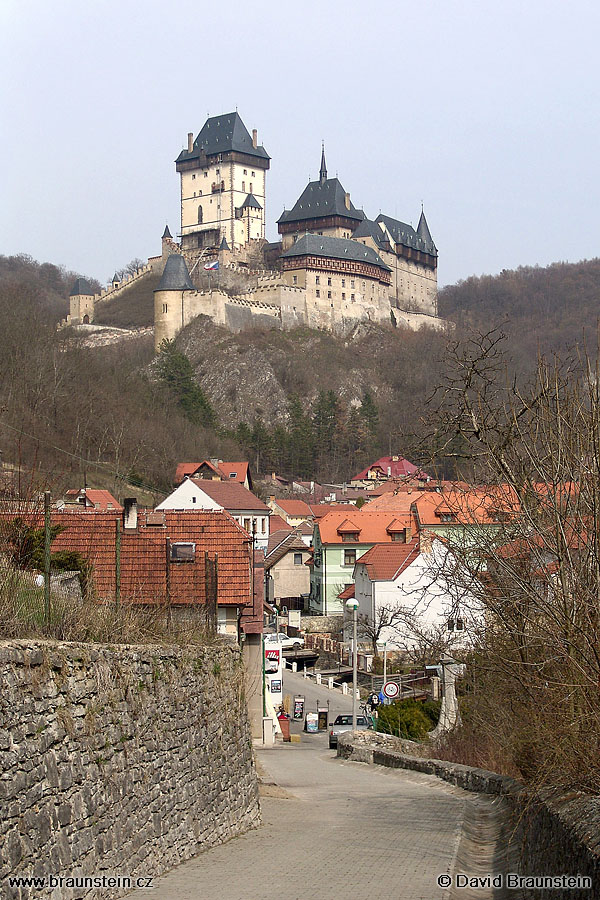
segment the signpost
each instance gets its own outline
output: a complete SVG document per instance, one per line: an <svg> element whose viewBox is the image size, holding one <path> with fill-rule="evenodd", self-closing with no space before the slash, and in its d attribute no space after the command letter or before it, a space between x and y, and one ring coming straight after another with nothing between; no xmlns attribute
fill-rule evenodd
<svg viewBox="0 0 600 900"><path fill-rule="evenodd" d="M383 692L386 698L392 700L397 699L400 693L400 687L398 683L391 681L386 681L383 686Z"/></svg>
<svg viewBox="0 0 600 900"><path fill-rule="evenodd" d="M294 698L293 718L301 720L304 716L304 712L305 698L302 696L298 696Z"/></svg>

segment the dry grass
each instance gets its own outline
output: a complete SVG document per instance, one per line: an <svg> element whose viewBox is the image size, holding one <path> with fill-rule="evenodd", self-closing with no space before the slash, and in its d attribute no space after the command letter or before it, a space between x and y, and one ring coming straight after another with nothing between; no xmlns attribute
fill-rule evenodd
<svg viewBox="0 0 600 900"><path fill-rule="evenodd" d="M18 569L4 562L0 571L0 639L25 638L51 638L66 641L131 644L157 643L183 645L216 643L218 637L207 625L202 608L192 610L184 617L174 617L172 611L163 605L152 608L125 604L119 606L90 597L74 599L55 589L51 594L50 617L46 618L44 604L44 587L37 585L35 573Z"/></svg>

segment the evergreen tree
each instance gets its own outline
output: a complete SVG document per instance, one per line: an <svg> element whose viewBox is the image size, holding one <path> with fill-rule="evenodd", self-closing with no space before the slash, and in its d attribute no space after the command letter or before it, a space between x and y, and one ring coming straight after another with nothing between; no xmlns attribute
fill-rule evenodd
<svg viewBox="0 0 600 900"><path fill-rule="evenodd" d="M195 380L194 370L187 356L178 349L174 341L164 340L161 345L157 365L157 370L160 380L171 390L186 418L194 424L208 427L214 424L216 418L213 409L201 388Z"/></svg>

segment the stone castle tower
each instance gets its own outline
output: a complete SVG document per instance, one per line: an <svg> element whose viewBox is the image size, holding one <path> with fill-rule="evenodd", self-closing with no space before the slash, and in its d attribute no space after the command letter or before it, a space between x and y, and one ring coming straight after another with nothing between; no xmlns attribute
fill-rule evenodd
<svg viewBox="0 0 600 900"><path fill-rule="evenodd" d="M186 251L224 246L234 251L251 241L265 238L265 215L266 173L270 165L270 158L264 148L258 145L256 129L250 135L237 112L208 118L195 140L192 133L188 134L187 149L181 152L176 161L176 168L181 177L181 250Z"/></svg>

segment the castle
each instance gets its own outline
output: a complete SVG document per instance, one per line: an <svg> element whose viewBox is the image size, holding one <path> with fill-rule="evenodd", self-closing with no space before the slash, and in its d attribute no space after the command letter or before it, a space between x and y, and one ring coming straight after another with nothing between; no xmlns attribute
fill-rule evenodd
<svg viewBox="0 0 600 900"><path fill-rule="evenodd" d="M328 178L324 148L318 179L309 183L290 210L284 210L277 222L280 241L268 244L265 237L266 177L271 158L258 142L256 129L251 136L237 112L208 118L197 137L189 133L186 147L175 160L180 179L181 211L180 244L174 241L167 227L163 235L161 256L149 259L147 265L132 277L137 278L150 271L163 273L154 295L155 342L157 350L164 338L171 339L196 316L204 314L235 332L258 324L287 329L303 325L344 333L361 321L401 323L417 329L423 324L439 328L445 325L437 316L437 252L423 210L416 228L382 214L372 221L354 205L338 178ZM95 304L128 288L115 278L108 289L92 299L75 284L68 323L92 322ZM233 292L222 287L218 274L209 290L197 290L190 276L199 267L214 272L230 270L241 276L242 291Z"/></svg>

